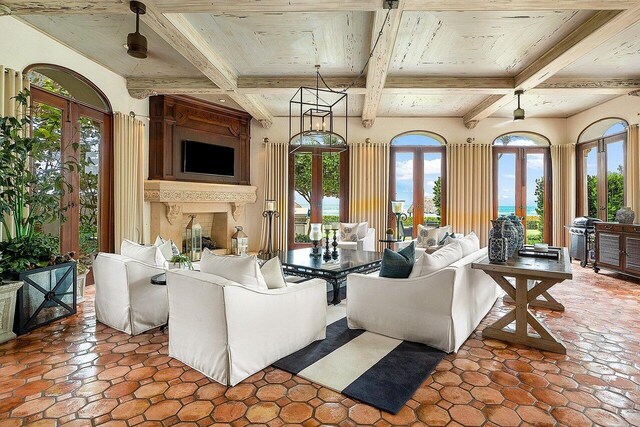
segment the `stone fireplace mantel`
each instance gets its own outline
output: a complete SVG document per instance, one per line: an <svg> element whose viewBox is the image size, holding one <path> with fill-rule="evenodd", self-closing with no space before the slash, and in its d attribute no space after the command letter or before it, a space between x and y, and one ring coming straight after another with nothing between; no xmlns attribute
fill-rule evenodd
<svg viewBox="0 0 640 427"><path fill-rule="evenodd" d="M144 200L151 203L151 235L152 241L157 234L164 238L174 240L180 247L182 240L182 236L186 215L196 215L199 222L206 221L203 225L203 235L211 236L224 248L228 248L231 236L236 225L244 225L245 217L244 208L247 203L255 203L257 199L256 186L185 182L181 181L147 180L144 185ZM208 219L211 214L215 214L209 225Z"/></svg>

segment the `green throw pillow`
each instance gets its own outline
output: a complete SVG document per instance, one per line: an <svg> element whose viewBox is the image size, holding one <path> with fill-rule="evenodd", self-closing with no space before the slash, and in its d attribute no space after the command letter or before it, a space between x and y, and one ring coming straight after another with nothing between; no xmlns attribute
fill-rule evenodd
<svg viewBox="0 0 640 427"><path fill-rule="evenodd" d="M411 244L398 252L395 252L389 249L385 249L383 255L379 277L396 278L408 278L412 271L415 261L415 242L411 242Z"/></svg>

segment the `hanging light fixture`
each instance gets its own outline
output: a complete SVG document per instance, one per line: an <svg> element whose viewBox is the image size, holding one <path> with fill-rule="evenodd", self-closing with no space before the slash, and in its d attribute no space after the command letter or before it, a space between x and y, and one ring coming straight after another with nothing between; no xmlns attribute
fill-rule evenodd
<svg viewBox="0 0 640 427"><path fill-rule="evenodd" d="M330 89L320 88L320 82L322 78L320 74L320 65L316 65L316 87L300 87L290 101L290 111L289 142L294 151L302 147L327 147L334 148L337 153L347 149L348 95L344 92L338 92ZM337 108L343 108L345 112L344 117L339 119L336 115Z"/></svg>
<svg viewBox="0 0 640 427"><path fill-rule="evenodd" d="M514 121L523 120L525 119L525 110L521 107L520 103L520 99L521 95L525 92L522 90L519 90L515 91L515 95L517 95L517 99L518 103L517 109L515 109L513 113Z"/></svg>
<svg viewBox="0 0 640 427"><path fill-rule="evenodd" d="M139 31L139 16L146 13L146 7L142 2L136 1L130 1L130 10L136 14L136 29L134 33L129 33L127 37L127 54L135 58L142 59L147 58L147 39Z"/></svg>

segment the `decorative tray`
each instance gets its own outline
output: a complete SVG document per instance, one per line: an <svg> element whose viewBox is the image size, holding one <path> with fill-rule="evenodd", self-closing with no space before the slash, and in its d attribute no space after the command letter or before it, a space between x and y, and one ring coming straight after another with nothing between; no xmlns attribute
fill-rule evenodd
<svg viewBox="0 0 640 427"><path fill-rule="evenodd" d="M518 255L522 257L532 257L546 259L552 259L557 260L560 258L561 248L555 247L549 247L547 251L543 251L535 250L533 246L529 245L525 245L522 249L518 250Z"/></svg>

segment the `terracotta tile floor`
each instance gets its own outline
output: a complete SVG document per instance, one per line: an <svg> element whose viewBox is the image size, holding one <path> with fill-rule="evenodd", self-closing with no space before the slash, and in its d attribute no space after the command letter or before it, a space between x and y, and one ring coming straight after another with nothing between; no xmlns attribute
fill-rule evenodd
<svg viewBox="0 0 640 427"><path fill-rule="evenodd" d="M554 425L640 425L640 283L620 280L619 276L597 275L574 264L575 280L558 286L550 292L567 306L565 314L538 310L550 328L564 339L568 347L567 357L483 339L477 330L456 355L447 356L397 416L390 415L281 371L268 368L233 388L224 388L167 356L167 336L156 330L133 338L96 323L91 294L77 315L0 346L0 426L27 425L108 425L112 426L197 425L299 424L312 426L321 424L358 425ZM500 300L489 315L490 320L507 309Z"/></svg>

